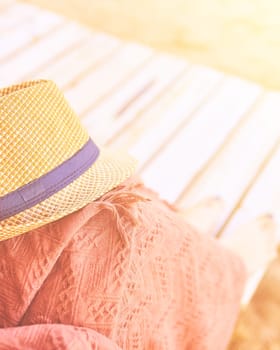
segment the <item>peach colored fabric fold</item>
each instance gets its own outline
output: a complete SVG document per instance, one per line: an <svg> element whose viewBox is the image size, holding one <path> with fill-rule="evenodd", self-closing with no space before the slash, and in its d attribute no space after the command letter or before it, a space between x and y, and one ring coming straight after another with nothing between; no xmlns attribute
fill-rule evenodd
<svg viewBox="0 0 280 350"><path fill-rule="evenodd" d="M0 243L0 349L69 349L178 350L224 350L229 340L238 313L245 277L243 265L238 258L223 248L213 239L203 236L196 232L168 205L159 199L157 195L148 189L137 179L132 178L79 211L58 221L12 239Z"/></svg>

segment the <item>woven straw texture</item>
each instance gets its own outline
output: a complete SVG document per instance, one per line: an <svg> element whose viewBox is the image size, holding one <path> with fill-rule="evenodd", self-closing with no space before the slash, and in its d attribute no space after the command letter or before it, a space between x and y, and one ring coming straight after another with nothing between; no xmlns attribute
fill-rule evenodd
<svg viewBox="0 0 280 350"><path fill-rule="evenodd" d="M47 81L36 81L25 83L0 90L0 129L1 133L0 144L0 197L34 180L47 173L75 154L87 141L89 137L87 132L81 125L79 120L64 98L62 94L53 82ZM90 202L96 199L122 182L133 173L136 162L125 154L112 154L102 151L97 161L80 177L62 190L35 206L0 222L0 240L9 238L56 220L83 207Z"/></svg>
<svg viewBox="0 0 280 350"><path fill-rule="evenodd" d="M0 166L0 197L47 173L72 156L85 144L88 139L88 134L81 126L79 120L70 107L62 94L54 83L50 81L36 81L14 86L0 90L0 127L1 131L0 146L2 154Z"/></svg>

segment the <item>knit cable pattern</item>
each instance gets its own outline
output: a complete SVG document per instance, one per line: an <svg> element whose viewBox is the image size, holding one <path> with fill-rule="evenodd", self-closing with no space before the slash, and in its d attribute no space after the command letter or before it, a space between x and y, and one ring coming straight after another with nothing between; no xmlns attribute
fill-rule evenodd
<svg viewBox="0 0 280 350"><path fill-rule="evenodd" d="M0 243L0 349L76 349L171 350L224 350L230 338L237 315L245 277L243 266L239 259L223 248L217 242L194 231L176 212L171 206L160 200L156 194L146 188L136 179L130 179L91 204L63 219L22 235ZM95 345L70 346L73 340Z"/></svg>

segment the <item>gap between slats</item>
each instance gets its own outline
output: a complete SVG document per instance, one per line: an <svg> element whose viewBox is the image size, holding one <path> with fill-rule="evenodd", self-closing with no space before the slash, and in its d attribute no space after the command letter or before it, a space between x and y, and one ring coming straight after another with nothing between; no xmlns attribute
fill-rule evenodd
<svg viewBox="0 0 280 350"><path fill-rule="evenodd" d="M4 36L0 38L0 47L1 45L0 58L1 66L8 64L12 60L13 60L23 53L30 49L44 38L55 32L65 25L66 22L57 16L51 14L38 11L38 14L32 18L29 22L22 26L18 27L16 31L8 35Z"/></svg>
<svg viewBox="0 0 280 350"><path fill-rule="evenodd" d="M183 111L178 115L176 120L171 118L169 113L169 118L162 120L150 130L130 149L131 153L139 160L139 165L138 172L141 174L150 166L165 149L175 139L178 134L192 122L198 112L211 98L214 95L221 89L224 83L224 78L215 82L202 98L197 100L197 102L189 112Z"/></svg>
<svg viewBox="0 0 280 350"><path fill-rule="evenodd" d="M243 82L238 79L228 78L225 83L207 103L203 104L189 123L172 135L172 139L168 139L168 142L161 144L160 153L141 170L141 174L147 184L160 193L162 197L173 203L181 192L186 183L190 181L203 165L221 146L229 133L243 116L259 95L260 91L259 87ZM239 101L237 105L232 99L238 97ZM161 172L160 181L158 178L158 168ZM148 143L147 148L151 149ZM138 155L142 156L139 151Z"/></svg>
<svg viewBox="0 0 280 350"><path fill-rule="evenodd" d="M90 35L89 39L84 42L73 51L69 53L69 49L61 53L61 57L55 59L51 65L47 61L44 66L39 68L36 74L46 78L54 80L63 91L66 91L72 87L85 76L105 64L111 59L113 59L113 55L117 53L117 51L121 49L122 45L118 40L108 39L100 43L100 36L96 34L94 35Z"/></svg>
<svg viewBox="0 0 280 350"><path fill-rule="evenodd" d="M82 121L89 131L95 129L98 133L102 143L110 144L110 138L116 138L118 133L122 133L123 129L127 127L140 113L149 108L175 83L188 67L186 63L185 64L174 62L168 57L163 56L159 57L156 55L140 70L133 76L119 89L100 104L93 109L84 117Z"/></svg>
<svg viewBox="0 0 280 350"><path fill-rule="evenodd" d="M66 24L61 28L53 32L48 34L48 36L38 42L28 49L15 56L5 64L1 65L1 73L0 75L1 83L6 85L17 82L20 80L26 79L31 77L33 72L35 71L45 64L54 57L58 55L70 46L74 45L86 38L88 34L85 30L81 29L75 24L70 22L71 23Z"/></svg>
<svg viewBox="0 0 280 350"><path fill-rule="evenodd" d="M66 97L71 103L76 112L83 118L83 117L88 110L93 108L100 103L105 100L118 89L120 88L139 71L150 61L153 55L153 51L134 44L127 44L108 61L97 70L89 74L82 81L77 81L76 85L65 93Z"/></svg>
<svg viewBox="0 0 280 350"><path fill-rule="evenodd" d="M166 124L168 128L167 136L171 129L184 120L189 113L196 107L211 89L215 89L214 85L222 79L223 75L210 69L196 66L188 66L184 73L175 77L171 85L166 87L165 91L155 99L151 104L147 105L139 110L130 110L130 119L120 131L114 137L110 143L110 146L117 147L126 148L139 159L136 149L138 148L141 155L146 152L148 157L153 154L153 149L145 147L147 142L142 140L150 137L159 141L159 138L164 139L166 135L163 130L167 131ZM97 122L96 124L97 131L99 131ZM106 141L108 137L103 138ZM139 162L141 167L142 161Z"/></svg>
<svg viewBox="0 0 280 350"><path fill-rule="evenodd" d="M248 191L251 189L263 168L271 158L279 138L280 132L280 126L277 117L280 111L280 97L272 93L266 93L263 98L256 107L239 126L231 136L204 170L195 180L184 194L177 202L177 205L184 206L188 206L206 196L220 196L225 199L226 205L225 210L219 226L216 233L222 234L222 229L229 218L231 222L236 211L241 204L244 194L249 195Z"/></svg>
<svg viewBox="0 0 280 350"><path fill-rule="evenodd" d="M270 215L274 218L278 225L280 224L280 188L279 184L280 174L280 130L279 132L279 138L269 151L266 157L260 165L251 181L244 190L239 200L234 209L222 228L223 236L230 236L245 220L254 220L256 217L265 214ZM279 231L277 240L280 242Z"/></svg>

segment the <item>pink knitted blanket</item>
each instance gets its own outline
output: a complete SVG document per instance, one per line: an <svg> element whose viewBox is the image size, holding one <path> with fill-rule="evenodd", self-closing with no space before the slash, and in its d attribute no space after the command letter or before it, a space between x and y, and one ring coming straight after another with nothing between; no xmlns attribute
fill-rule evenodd
<svg viewBox="0 0 280 350"><path fill-rule="evenodd" d="M0 349L43 350L89 349L166 350L224 350L230 338L238 312L245 276L242 263L213 239L203 236L193 230L173 209L135 179L131 179L79 211L51 224L9 240L0 242Z"/></svg>

